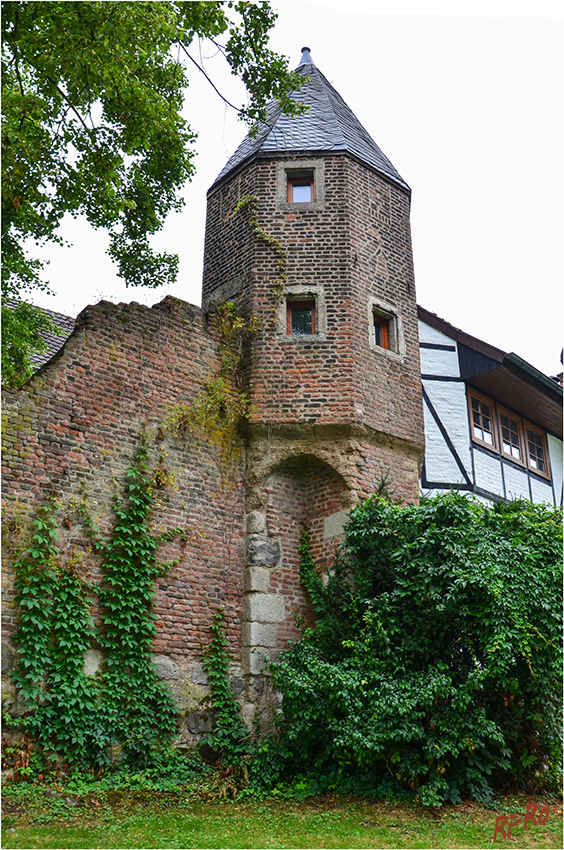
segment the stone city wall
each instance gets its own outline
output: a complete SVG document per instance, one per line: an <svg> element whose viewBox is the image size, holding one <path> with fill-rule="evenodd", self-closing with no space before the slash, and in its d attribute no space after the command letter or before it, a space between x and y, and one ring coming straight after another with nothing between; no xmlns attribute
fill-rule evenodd
<svg viewBox="0 0 564 850"><path fill-rule="evenodd" d="M61 503L56 513L60 534L58 548L61 559L78 558L81 575L97 584L101 579L100 559L92 550L77 506L86 497L93 519L106 534L113 527L113 495L123 493L125 473L145 435L150 451L149 470L156 470L154 530L182 529L181 538L161 546L160 559L177 563L156 580L154 609L157 629L154 645L159 673L170 685L178 703L191 724L183 729L185 739L201 730L194 713L208 689L201 665L202 647L208 642L213 614L219 606L226 612L226 628L233 657L236 688L241 695L240 662L244 551L243 454L240 448L227 460L205 434L168 428L171 409L202 394L205 381L219 369L218 349L212 333L205 333L200 309L168 297L151 309L134 303L115 305L104 302L86 309L78 318L76 329L61 351L18 391L4 391L3 476L4 523L3 692L11 691L9 675L16 654L10 638L16 627L17 614L13 600L13 563L18 547L28 545L30 525L38 509L50 496ZM94 673L102 658L95 645L86 660L89 673Z"/></svg>

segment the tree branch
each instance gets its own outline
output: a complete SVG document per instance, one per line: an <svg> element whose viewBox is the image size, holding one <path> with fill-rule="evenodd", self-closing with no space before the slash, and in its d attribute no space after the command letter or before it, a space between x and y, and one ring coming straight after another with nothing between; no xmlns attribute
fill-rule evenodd
<svg viewBox="0 0 564 850"><path fill-rule="evenodd" d="M222 55L226 58L226 52L225 47L214 40L213 38L209 37L209 41L215 46Z"/></svg>
<svg viewBox="0 0 564 850"><path fill-rule="evenodd" d="M24 97L25 93L22 80L20 75L17 48L14 44L14 56L15 70L20 90L21 96Z"/></svg>
<svg viewBox="0 0 564 850"><path fill-rule="evenodd" d="M237 107L225 98L217 88L204 70L191 56L188 52L185 46L180 42L179 43L187 57L190 59L205 77L209 83L223 101L232 108L238 113L241 113L241 108Z"/></svg>
<svg viewBox="0 0 564 850"><path fill-rule="evenodd" d="M91 128L88 127L81 115L71 102L68 97L55 81L50 77L46 77L49 81L56 89L63 98L69 107L74 113L86 131L90 132Z"/></svg>

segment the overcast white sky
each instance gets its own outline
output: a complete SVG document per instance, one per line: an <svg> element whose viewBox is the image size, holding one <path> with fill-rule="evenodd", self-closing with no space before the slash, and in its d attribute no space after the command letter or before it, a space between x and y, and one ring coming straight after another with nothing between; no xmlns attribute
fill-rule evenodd
<svg viewBox="0 0 564 850"><path fill-rule="evenodd" d="M557 0L472 0L395 0L302 2L298 0L272 0L279 15L270 46L290 57L292 68L298 64L302 46L309 45L314 60L412 189L412 231L418 303L456 326L508 352L513 351L549 375L561 371L559 359L562 344L563 48L563 4ZM107 237L79 220L66 219L63 233L74 248L51 248L42 255L49 257L48 277L57 296L35 295L33 300L41 306L71 315L102 299L153 304L169 293L198 305L200 301L206 191L247 131L195 70L186 98L186 114L199 137L196 147L197 175L185 189L186 208L172 217L154 243L159 249L180 253L180 273L177 285L156 290L125 289L106 254ZM220 58L203 44L205 67L227 97L240 103L244 95L237 82L224 72Z"/></svg>

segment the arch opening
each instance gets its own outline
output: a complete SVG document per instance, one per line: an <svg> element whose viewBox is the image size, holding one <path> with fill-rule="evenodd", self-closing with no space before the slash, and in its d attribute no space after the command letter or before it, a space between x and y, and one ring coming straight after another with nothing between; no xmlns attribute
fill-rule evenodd
<svg viewBox="0 0 564 850"><path fill-rule="evenodd" d="M312 554L321 573L325 572L333 563L336 548L342 538L342 524L346 520L349 491L343 478L330 466L313 455L301 455L285 459L271 474L266 484L267 494L266 523L269 538L281 541L281 557L279 565L270 574L270 592L281 596L284 600L286 615L283 622L278 624L278 648L283 648L289 640L297 640L301 635L300 624L314 625L314 613L306 593L300 582L298 549L301 529L306 524L310 531Z"/></svg>

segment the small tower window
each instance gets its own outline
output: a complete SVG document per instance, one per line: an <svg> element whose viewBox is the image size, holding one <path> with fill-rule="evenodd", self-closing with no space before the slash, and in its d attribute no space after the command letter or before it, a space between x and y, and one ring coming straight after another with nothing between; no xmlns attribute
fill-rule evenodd
<svg viewBox="0 0 564 850"><path fill-rule="evenodd" d="M287 178L287 201L290 203L310 203L315 200L314 191L314 186L313 171L305 172L289 172Z"/></svg>
<svg viewBox="0 0 564 850"><path fill-rule="evenodd" d="M316 333L316 312L314 300L287 300L287 334L292 335L307 335Z"/></svg>
<svg viewBox="0 0 564 850"><path fill-rule="evenodd" d="M327 316L326 305L323 287L304 283L288 285L281 294L276 310L276 335L281 343L284 339L284 344L300 344L300 340L307 343L314 337L319 341L325 340L327 332Z"/></svg>
<svg viewBox="0 0 564 850"><path fill-rule="evenodd" d="M325 164L323 159L308 159L294 158L290 160L278 161L276 167L276 202L278 210L288 213L316 212L324 208L325 200Z"/></svg>
<svg viewBox="0 0 564 850"><path fill-rule="evenodd" d="M373 344L385 349L389 349L390 347L389 318L388 318L374 311L373 316Z"/></svg>
<svg viewBox="0 0 564 850"><path fill-rule="evenodd" d="M395 306L376 297L369 297L367 320L370 348L379 354L394 358L403 358L406 353L405 341L401 316Z"/></svg>

